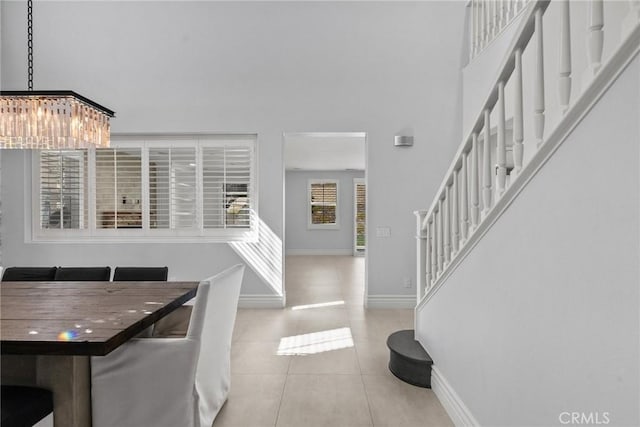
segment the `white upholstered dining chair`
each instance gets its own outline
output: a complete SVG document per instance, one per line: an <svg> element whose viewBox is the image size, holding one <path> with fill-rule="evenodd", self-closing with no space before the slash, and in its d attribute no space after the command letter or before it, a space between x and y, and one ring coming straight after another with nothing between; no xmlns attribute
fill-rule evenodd
<svg viewBox="0 0 640 427"><path fill-rule="evenodd" d="M200 282L187 334L185 338L134 338L106 356L91 358L92 398L93 427L210 427L228 396L230 384L230 348L241 284L245 266L239 264Z"/></svg>

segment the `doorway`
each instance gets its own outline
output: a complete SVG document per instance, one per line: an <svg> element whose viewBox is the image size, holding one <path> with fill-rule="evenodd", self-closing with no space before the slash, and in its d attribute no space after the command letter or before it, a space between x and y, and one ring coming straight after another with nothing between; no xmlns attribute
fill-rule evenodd
<svg viewBox="0 0 640 427"><path fill-rule="evenodd" d="M306 264L334 262L338 263L353 262L361 265L360 270L366 271L366 171L366 134L362 132L298 132L283 134L284 228L284 276L287 281L287 257L306 257ZM361 295L366 298L366 274L362 274ZM299 258L290 266L300 265Z"/></svg>

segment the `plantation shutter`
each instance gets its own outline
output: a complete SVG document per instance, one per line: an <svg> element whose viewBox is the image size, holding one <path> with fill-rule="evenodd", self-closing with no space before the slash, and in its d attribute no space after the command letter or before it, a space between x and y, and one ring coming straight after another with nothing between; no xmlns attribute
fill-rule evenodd
<svg viewBox="0 0 640 427"><path fill-rule="evenodd" d="M357 183L356 186L356 247L360 249L365 247L365 240L366 232L365 228L366 218L366 187L364 183Z"/></svg>
<svg viewBox="0 0 640 427"><path fill-rule="evenodd" d="M96 227L104 229L123 228L142 228L142 220L141 204L142 194L142 175L141 148L110 148L108 149L96 149L95 155L96 195Z"/></svg>
<svg viewBox="0 0 640 427"><path fill-rule="evenodd" d="M249 228L251 224L251 207L253 202L250 198L251 190L251 169L253 152L251 146L237 145L231 146L203 146L202 151L203 217L203 225L204 229L229 228Z"/></svg>
<svg viewBox="0 0 640 427"><path fill-rule="evenodd" d="M184 229L197 228L196 177L196 147L173 148L149 148L149 193L150 229Z"/></svg>
<svg viewBox="0 0 640 427"><path fill-rule="evenodd" d="M336 220L337 216L336 212L337 206L337 182L317 183L311 183L310 189L311 193L311 224L336 224Z"/></svg>
<svg viewBox="0 0 640 427"><path fill-rule="evenodd" d="M40 224L42 229L83 229L87 227L88 209L87 198L87 150L60 150L58 151L41 151L39 159L40 183Z"/></svg>

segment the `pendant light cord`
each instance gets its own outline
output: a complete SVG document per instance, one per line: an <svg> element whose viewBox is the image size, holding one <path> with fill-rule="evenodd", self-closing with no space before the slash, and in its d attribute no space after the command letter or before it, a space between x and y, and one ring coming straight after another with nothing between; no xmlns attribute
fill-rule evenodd
<svg viewBox="0 0 640 427"><path fill-rule="evenodd" d="M28 25L27 29L28 41L27 43L28 45L28 90L31 91L33 90L33 0L27 0L27 11Z"/></svg>

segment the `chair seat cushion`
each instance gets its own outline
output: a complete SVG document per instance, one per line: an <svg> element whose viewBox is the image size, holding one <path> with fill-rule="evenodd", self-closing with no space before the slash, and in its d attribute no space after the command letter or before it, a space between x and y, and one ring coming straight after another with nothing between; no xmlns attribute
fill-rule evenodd
<svg viewBox="0 0 640 427"><path fill-rule="evenodd" d="M0 425L3 427L19 427L32 426L48 415L53 411L53 400L51 391L34 387L2 385L1 390L1 418Z"/></svg>

